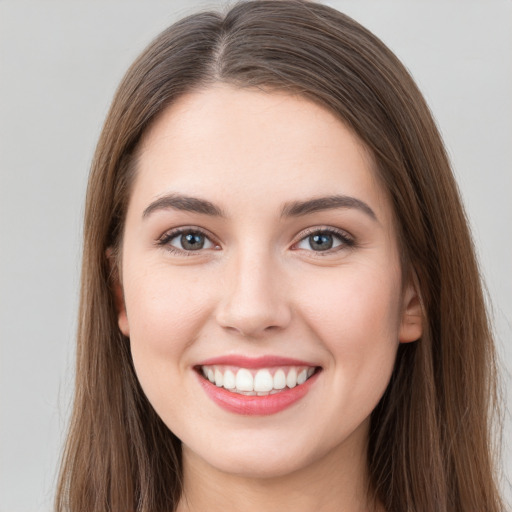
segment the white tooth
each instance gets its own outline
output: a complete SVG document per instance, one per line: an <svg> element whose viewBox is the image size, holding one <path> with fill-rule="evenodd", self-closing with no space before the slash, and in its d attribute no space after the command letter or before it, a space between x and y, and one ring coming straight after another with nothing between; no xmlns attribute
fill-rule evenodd
<svg viewBox="0 0 512 512"><path fill-rule="evenodd" d="M295 369L296 368L291 368L288 373L286 380L286 383L289 388L294 388L297 384L297 373Z"/></svg>
<svg viewBox="0 0 512 512"><path fill-rule="evenodd" d="M308 370L304 369L299 374L297 378L297 383L298 385L302 384L306 381L307 377L307 371Z"/></svg>
<svg viewBox="0 0 512 512"><path fill-rule="evenodd" d="M215 380L214 372L212 368L209 368L207 372L208 379L213 383Z"/></svg>
<svg viewBox="0 0 512 512"><path fill-rule="evenodd" d="M253 391L254 387L253 386L253 379L252 375L249 370L241 368L243 369L239 369L236 375L236 386L237 390L242 391Z"/></svg>
<svg viewBox="0 0 512 512"><path fill-rule="evenodd" d="M218 369L216 368L214 373L215 383L217 387L222 387L223 385L223 376L222 372Z"/></svg>
<svg viewBox="0 0 512 512"><path fill-rule="evenodd" d="M234 373L230 370L227 370L224 374L223 380L223 384L224 388L229 389L234 389L236 386L236 382Z"/></svg>
<svg viewBox="0 0 512 512"><path fill-rule="evenodd" d="M202 366L204 367L201 367L202 373L205 378L208 378L208 373L206 367Z"/></svg>
<svg viewBox="0 0 512 512"><path fill-rule="evenodd" d="M257 392L267 392L273 389L273 377L267 369L259 369L254 378L254 390Z"/></svg>
<svg viewBox="0 0 512 512"><path fill-rule="evenodd" d="M315 368L313 367L309 367L311 368L308 368L307 372L307 376L308 378L312 376L315 370Z"/></svg>
<svg viewBox="0 0 512 512"><path fill-rule="evenodd" d="M269 394L268 390L267 392L257 392L257 396L268 396Z"/></svg>
<svg viewBox="0 0 512 512"><path fill-rule="evenodd" d="M273 388L277 390L284 389L286 386L286 378L285 374L283 370L279 369L274 375L273 380Z"/></svg>

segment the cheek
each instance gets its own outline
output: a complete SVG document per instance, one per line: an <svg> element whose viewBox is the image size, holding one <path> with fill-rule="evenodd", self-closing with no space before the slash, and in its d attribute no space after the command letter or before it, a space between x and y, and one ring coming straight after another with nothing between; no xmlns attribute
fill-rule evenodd
<svg viewBox="0 0 512 512"><path fill-rule="evenodd" d="M144 389L158 383L169 383L174 377L178 377L185 371L187 361L183 356L187 348L198 337L200 329L209 313L211 300L207 292L208 287L199 285L190 279L176 279L170 271L162 269L129 281L129 285L125 289L125 297L130 333L131 350L135 368L139 379Z"/></svg>
<svg viewBox="0 0 512 512"><path fill-rule="evenodd" d="M312 278L303 280L301 286L303 290L308 290L302 302L302 308L315 326L325 332L328 339L351 339L355 336L363 340L374 337L385 338L391 336L397 337L399 324L400 305L400 270L392 271L376 267L366 267L355 269L351 267Z"/></svg>
<svg viewBox="0 0 512 512"><path fill-rule="evenodd" d="M376 403L387 386L394 364L398 343L400 306L400 271L392 272L387 267L386 272L377 267L366 267L359 272L352 269L340 269L337 275L323 280L316 279L314 288L311 283L305 283L304 287L315 291L303 305L304 317L317 339L321 340L330 355L329 360L335 381L333 389L350 390L352 405Z"/></svg>

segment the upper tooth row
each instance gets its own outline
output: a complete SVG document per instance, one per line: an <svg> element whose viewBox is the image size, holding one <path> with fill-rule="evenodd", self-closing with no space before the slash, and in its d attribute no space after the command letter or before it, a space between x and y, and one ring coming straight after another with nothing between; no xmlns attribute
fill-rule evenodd
<svg viewBox="0 0 512 512"><path fill-rule="evenodd" d="M279 369L272 375L269 369L260 369L253 375L250 370L243 368L239 369L235 372L229 369L223 369L218 367L204 366L202 368L203 375L211 382L217 386L239 391L249 392L253 391L258 392L268 392L274 390L283 390L285 387L292 388L303 383L314 373L315 367L301 368L291 367L287 368L286 373L284 369Z"/></svg>

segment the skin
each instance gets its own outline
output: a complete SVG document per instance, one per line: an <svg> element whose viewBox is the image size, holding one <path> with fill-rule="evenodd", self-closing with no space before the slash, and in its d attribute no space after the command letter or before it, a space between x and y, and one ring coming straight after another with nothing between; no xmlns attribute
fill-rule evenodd
<svg viewBox="0 0 512 512"><path fill-rule="evenodd" d="M217 85L181 97L160 116L145 135L139 149L137 174L129 203L124 234L117 296L119 328L130 340L135 368L144 392L164 422L183 441L184 495L178 510L315 510L368 511L366 496L366 451L369 417L388 384L399 343L417 340L422 331L419 301L412 285L402 282L393 214L387 194L376 178L373 161L363 144L329 111L300 97ZM275 355L302 359L323 369L307 395L286 410L267 416L244 416L223 410L202 391L194 367L201 360L231 354L250 356ZM350 196L368 204L376 218L359 208L334 208L295 217L280 217L283 204L335 194ZM219 206L225 218L168 208L156 209L144 217L143 212L157 199L168 193L199 197ZM180 249L180 236L159 245L164 235L179 226L205 230L209 237L203 249L193 252ZM327 251L313 250L308 237L311 229L321 231L332 227L351 237L353 246L334 237L335 247Z"/></svg>

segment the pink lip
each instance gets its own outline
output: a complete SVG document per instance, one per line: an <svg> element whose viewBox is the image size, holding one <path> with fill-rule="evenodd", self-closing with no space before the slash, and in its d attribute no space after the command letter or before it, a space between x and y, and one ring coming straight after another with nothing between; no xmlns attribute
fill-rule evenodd
<svg viewBox="0 0 512 512"><path fill-rule="evenodd" d="M248 396L232 392L216 386L206 379L198 372L196 372L199 383L209 398L222 408L233 413L250 416L255 415L269 415L277 413L293 405L307 394L316 381L321 372L314 373L305 383L272 395L260 396ZM292 359L270 356L266 356L259 358L250 358L239 356L223 356L204 361L196 366L217 365L224 365L237 366L245 368L258 368L289 365L298 366L315 366L306 362Z"/></svg>
<svg viewBox="0 0 512 512"><path fill-rule="evenodd" d="M244 368L268 368L278 366L309 366L314 367L319 366L308 362L301 360L269 355L256 358L252 358L244 356L232 355L227 355L208 359L199 363L195 366L206 366L217 365L236 366Z"/></svg>

